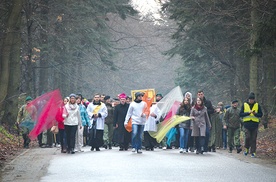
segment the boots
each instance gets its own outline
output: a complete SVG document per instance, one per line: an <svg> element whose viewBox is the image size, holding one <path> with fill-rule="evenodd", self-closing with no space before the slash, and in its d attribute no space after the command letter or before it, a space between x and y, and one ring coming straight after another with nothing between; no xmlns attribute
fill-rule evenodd
<svg viewBox="0 0 276 182"><path fill-rule="evenodd" d="M216 152L216 148L213 144L212 148L212 152Z"/></svg>
<svg viewBox="0 0 276 182"><path fill-rule="evenodd" d="M63 145L61 148L61 153L66 153L67 151L67 150Z"/></svg>
<svg viewBox="0 0 276 182"><path fill-rule="evenodd" d="M232 153L233 148L231 147L229 147L229 153Z"/></svg>
<svg viewBox="0 0 276 182"><path fill-rule="evenodd" d="M237 146L236 149L237 149L237 153L240 153L242 150L240 146Z"/></svg>

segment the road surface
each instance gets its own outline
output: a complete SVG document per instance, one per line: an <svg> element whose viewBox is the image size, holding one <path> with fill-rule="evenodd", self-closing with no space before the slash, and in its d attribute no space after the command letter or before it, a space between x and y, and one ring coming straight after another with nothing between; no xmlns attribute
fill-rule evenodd
<svg viewBox="0 0 276 182"><path fill-rule="evenodd" d="M58 148L43 149L39 148L26 150L22 155L16 158L7 165L3 170L3 174L2 181L8 182L15 181L29 182L30 181L53 182L68 181L78 181L82 182L89 181L118 181L122 182L135 181L139 182L150 181L165 181L216 182L231 182L235 181L250 182L258 181L267 182L276 182L276 166L272 164L267 165L258 158L252 159L248 156L244 156L236 153L228 154L227 151L219 151L215 153L211 152L201 155L202 154L188 153L180 154L178 150L174 149L169 150L155 149L155 151L143 151L143 154L139 154L128 151L118 151L118 148L113 148L112 150L102 149L98 152L94 151L92 152L89 147L84 147L84 152L72 154L62 154Z"/></svg>

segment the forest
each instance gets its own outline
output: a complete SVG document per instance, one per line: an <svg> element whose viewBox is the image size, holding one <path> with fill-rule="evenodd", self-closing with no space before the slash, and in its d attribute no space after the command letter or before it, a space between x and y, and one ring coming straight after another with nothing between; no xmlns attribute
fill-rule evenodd
<svg viewBox="0 0 276 182"><path fill-rule="evenodd" d="M140 13L149 7L149 3L139 8L139 1L117 0L81 0L77 1L69 0L2 0L0 6L0 125L6 125L13 126L17 116L18 108L24 103L24 97L29 95L34 98L58 88L64 96L78 92L89 98L96 92L108 94L114 96L122 92L130 93L130 90L138 89L153 88L165 94L175 86L179 85L184 92L189 91L195 94L198 89L204 90L205 94L215 104L221 101L228 105L233 99L238 99L242 103L251 91L255 93L258 101L262 106L264 114L263 122L267 122L276 112L276 0L198 0L194 1L186 0L152 0L158 9L147 13Z"/></svg>

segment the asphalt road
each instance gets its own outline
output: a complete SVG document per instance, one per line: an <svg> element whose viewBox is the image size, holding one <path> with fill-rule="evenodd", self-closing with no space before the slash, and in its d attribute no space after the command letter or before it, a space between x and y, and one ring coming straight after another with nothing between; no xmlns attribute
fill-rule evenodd
<svg viewBox="0 0 276 182"><path fill-rule="evenodd" d="M276 181L276 167L275 163L255 158L246 157L241 154L234 153L230 154L223 150L219 150L215 153L209 153L202 155L198 155L194 153L179 154L178 150L165 150L158 149L154 151L143 151L143 154L139 154L128 151L119 152L117 147L110 150L103 149L99 152L95 151L91 152L89 147L84 147L85 152L73 154L62 154L58 148L34 148L25 150L19 155L7 163L0 173L0 181L7 182L32 182L43 181L43 182L64 181L155 181L210 181L214 182L219 181L239 181L248 181L252 182L259 181L265 182Z"/></svg>
<svg viewBox="0 0 276 182"><path fill-rule="evenodd" d="M167 150L157 149L154 151L145 151L141 154L134 153L130 151L118 151L118 147L111 150L102 149L99 152L91 151L89 147L84 147L84 152L73 154L62 154L57 150L51 159L46 172L39 181L46 182L75 181L118 181L122 182L127 181L166 181L213 182L231 182L235 181L250 182L260 181L265 182L276 182L276 165L267 166L250 162L257 159L251 159L250 156L242 156L242 154L228 154L221 152L201 154L189 153L180 154L177 149Z"/></svg>

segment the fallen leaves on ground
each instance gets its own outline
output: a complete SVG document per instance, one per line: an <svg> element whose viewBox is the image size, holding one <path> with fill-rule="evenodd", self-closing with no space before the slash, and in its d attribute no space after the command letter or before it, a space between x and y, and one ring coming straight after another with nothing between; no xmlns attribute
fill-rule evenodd
<svg viewBox="0 0 276 182"><path fill-rule="evenodd" d="M263 129L259 130L257 142L257 155L264 159L270 160L274 160L276 163L276 118L270 120L268 129Z"/></svg>
<svg viewBox="0 0 276 182"><path fill-rule="evenodd" d="M2 167L3 163L9 158L17 154L18 150L20 150L19 146L19 142L22 142L22 140L17 136L8 132L3 126L0 126L0 162L0 167Z"/></svg>

